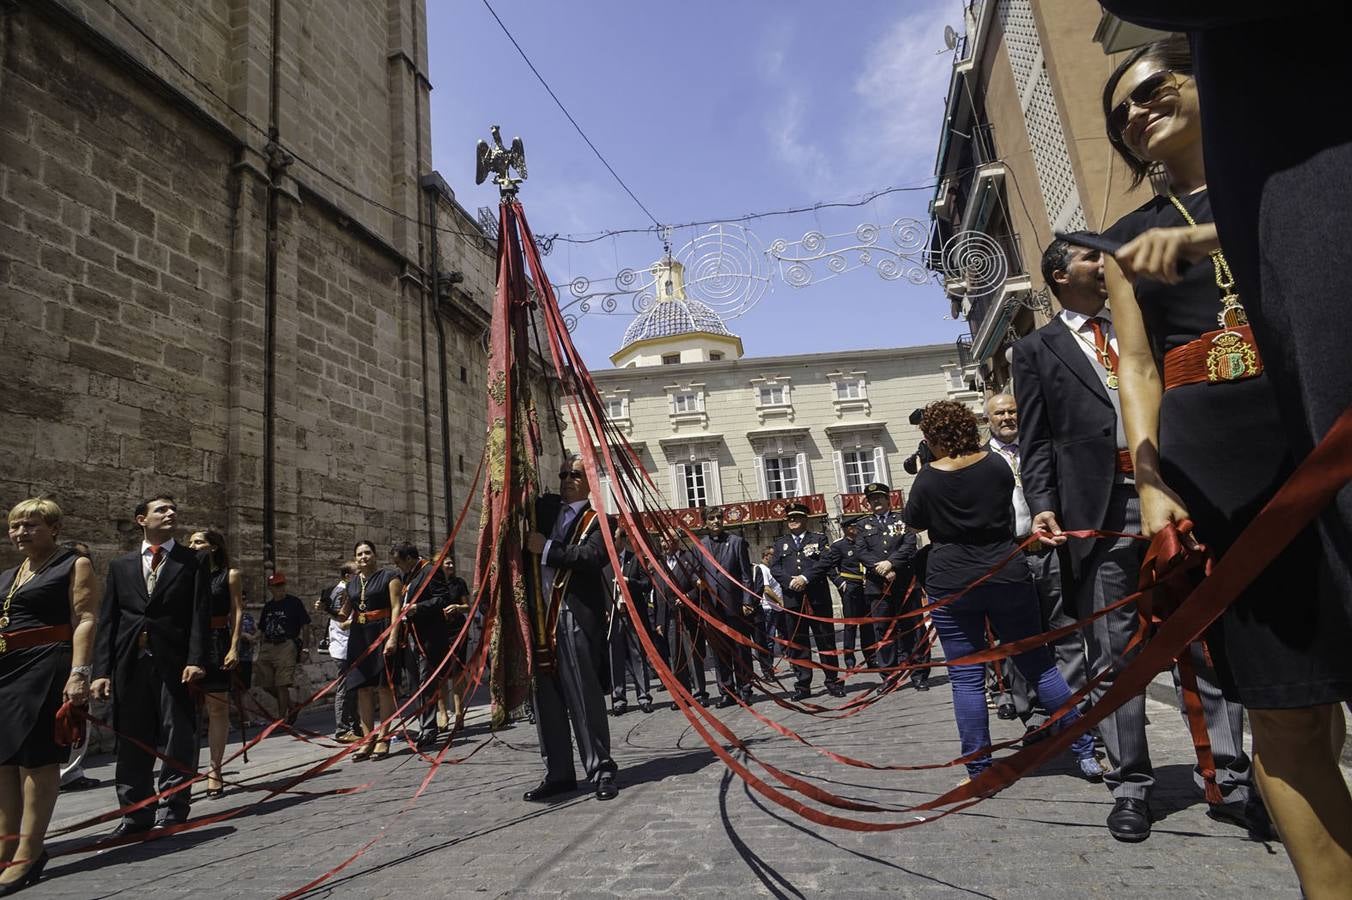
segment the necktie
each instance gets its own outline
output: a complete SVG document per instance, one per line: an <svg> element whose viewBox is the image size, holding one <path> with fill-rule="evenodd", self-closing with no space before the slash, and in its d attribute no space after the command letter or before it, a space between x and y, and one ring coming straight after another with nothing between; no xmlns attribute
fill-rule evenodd
<svg viewBox="0 0 1352 900"><path fill-rule="evenodd" d="M551 538L553 540L562 540L567 537L569 525L574 517L574 509L569 505L562 508Z"/></svg>
<svg viewBox="0 0 1352 900"><path fill-rule="evenodd" d="M1094 337L1094 346L1102 363L1111 376L1115 377L1118 369L1118 354L1107 338L1106 332L1103 326L1105 321L1102 317L1095 316L1089 319L1087 323Z"/></svg>
<svg viewBox="0 0 1352 900"><path fill-rule="evenodd" d="M147 594L153 593L157 579L158 573L158 567L162 558L163 550L162 546L154 546L151 551L150 570L146 579Z"/></svg>

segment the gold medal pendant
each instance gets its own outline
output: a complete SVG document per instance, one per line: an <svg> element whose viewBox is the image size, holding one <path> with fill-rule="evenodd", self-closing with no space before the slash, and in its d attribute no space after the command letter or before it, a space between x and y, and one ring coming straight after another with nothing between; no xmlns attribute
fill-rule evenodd
<svg viewBox="0 0 1352 900"><path fill-rule="evenodd" d="M7 615L3 615L5 616L0 616L0 629L8 628L9 624L9 619Z"/></svg>
<svg viewBox="0 0 1352 900"><path fill-rule="evenodd" d="M1116 372L1109 372L1105 380L1107 389L1117 391L1120 386L1120 381Z"/></svg>

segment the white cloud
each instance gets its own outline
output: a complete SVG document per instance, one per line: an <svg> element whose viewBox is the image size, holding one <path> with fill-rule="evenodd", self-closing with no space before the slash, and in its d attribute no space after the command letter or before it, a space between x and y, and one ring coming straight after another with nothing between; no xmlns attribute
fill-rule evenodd
<svg viewBox="0 0 1352 900"><path fill-rule="evenodd" d="M827 152L816 143L807 139L804 134L805 102L801 94L795 91L786 91L780 103L768 121L771 143L779 159L798 174L814 190L828 189L836 177Z"/></svg>

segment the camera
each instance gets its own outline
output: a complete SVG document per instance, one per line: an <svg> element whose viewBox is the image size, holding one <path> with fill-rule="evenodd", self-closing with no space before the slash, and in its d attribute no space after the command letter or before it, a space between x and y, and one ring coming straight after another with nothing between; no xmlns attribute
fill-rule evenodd
<svg viewBox="0 0 1352 900"><path fill-rule="evenodd" d="M903 469L912 476L916 475L921 468L933 461L934 457L926 441L922 439L914 453L903 461ZM924 407L915 409L907 419L912 426L919 426L923 418Z"/></svg>

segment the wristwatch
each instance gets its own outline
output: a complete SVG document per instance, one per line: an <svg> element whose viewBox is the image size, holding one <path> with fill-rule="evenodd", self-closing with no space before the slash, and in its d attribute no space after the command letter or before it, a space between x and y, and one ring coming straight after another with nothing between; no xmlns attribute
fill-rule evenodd
<svg viewBox="0 0 1352 900"><path fill-rule="evenodd" d="M83 675L87 680L92 678L92 666L88 665L81 665L79 666L72 666L71 671L71 675Z"/></svg>

